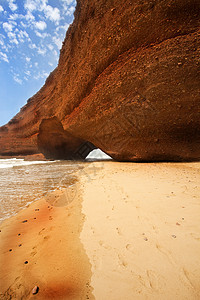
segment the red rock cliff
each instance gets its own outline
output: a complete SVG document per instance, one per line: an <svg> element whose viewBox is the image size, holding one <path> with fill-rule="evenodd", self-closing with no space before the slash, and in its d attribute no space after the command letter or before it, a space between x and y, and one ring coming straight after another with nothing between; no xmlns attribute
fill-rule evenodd
<svg viewBox="0 0 200 300"><path fill-rule="evenodd" d="M101 149L117 160L143 161L174 160L198 160L200 156L200 16L200 0L137 0L133 1L129 0L78 0L74 21L67 32L60 55L58 67L52 72L39 92L33 96L15 117L6 125L0 128L0 155L21 155L43 152L47 157L72 159L86 156L88 152L96 147Z"/></svg>

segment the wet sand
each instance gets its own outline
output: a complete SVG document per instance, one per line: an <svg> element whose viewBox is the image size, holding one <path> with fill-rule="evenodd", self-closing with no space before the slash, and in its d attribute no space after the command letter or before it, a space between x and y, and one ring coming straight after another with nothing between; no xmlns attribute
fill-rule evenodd
<svg viewBox="0 0 200 300"><path fill-rule="evenodd" d="M15 216L3 222L0 226L0 263L1 267L0 282L0 299L80 299L116 300L149 299L200 299L200 293L200 192L199 188L200 176L200 163L154 163L150 164L103 162L87 163L82 171L78 173L78 181L73 188L54 192L42 199L33 203ZM32 294L33 287L38 285L39 291L37 295Z"/></svg>
<svg viewBox="0 0 200 300"><path fill-rule="evenodd" d="M0 248L0 299L74 299L93 299L90 286L91 270L90 264L79 238L83 223L84 217L81 211L81 205L80 194L75 193L72 189L67 191L57 191L53 192L47 197L33 203L27 208L23 210L15 216L3 222L0 226L0 235L1 239ZM36 295L32 295L32 290L36 285L40 288Z"/></svg>

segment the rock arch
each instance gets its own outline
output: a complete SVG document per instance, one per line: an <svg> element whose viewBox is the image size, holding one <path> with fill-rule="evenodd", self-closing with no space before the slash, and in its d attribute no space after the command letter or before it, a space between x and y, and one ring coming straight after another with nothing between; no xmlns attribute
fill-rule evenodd
<svg viewBox="0 0 200 300"><path fill-rule="evenodd" d="M70 134L69 132L65 131L61 122L57 117L51 117L53 118L43 119L39 128L39 133L37 139L38 147L39 151L43 153L46 158L53 159L67 159L71 160L76 159L85 159L90 152L96 148L92 143L83 140Z"/></svg>

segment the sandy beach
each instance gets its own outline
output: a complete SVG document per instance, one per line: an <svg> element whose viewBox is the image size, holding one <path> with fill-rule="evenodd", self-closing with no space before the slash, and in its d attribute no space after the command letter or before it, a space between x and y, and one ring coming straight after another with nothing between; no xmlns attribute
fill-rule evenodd
<svg viewBox="0 0 200 300"><path fill-rule="evenodd" d="M112 161L102 161L98 162L86 163L84 169L76 173L77 181L71 188L56 191L33 203L27 208L0 224L0 299L95 299L99 300L166 299L188 300L200 299L200 192L199 188L200 176L200 163L119 163ZM34 296L32 291L35 286L39 287L38 293Z"/></svg>

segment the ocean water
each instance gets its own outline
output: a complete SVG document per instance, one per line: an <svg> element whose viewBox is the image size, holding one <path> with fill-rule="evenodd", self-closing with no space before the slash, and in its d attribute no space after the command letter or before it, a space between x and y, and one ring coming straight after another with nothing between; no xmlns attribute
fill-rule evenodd
<svg viewBox="0 0 200 300"><path fill-rule="evenodd" d="M16 213L23 208L24 208L33 201L37 200L56 189L62 189L72 185L76 184L77 172L82 173L81 172L86 164L90 164L91 161L94 161L110 159L110 157L97 148L89 154L86 162L70 161L25 161L21 159L14 158L10 159L0 159L0 222Z"/></svg>
<svg viewBox="0 0 200 300"><path fill-rule="evenodd" d="M0 222L9 217L28 205L29 203L41 198L41 197L58 188L65 188L70 185L74 184L76 176L75 173L83 168L83 162L65 161L25 161L21 159L12 158L14 159L0 159Z"/></svg>

